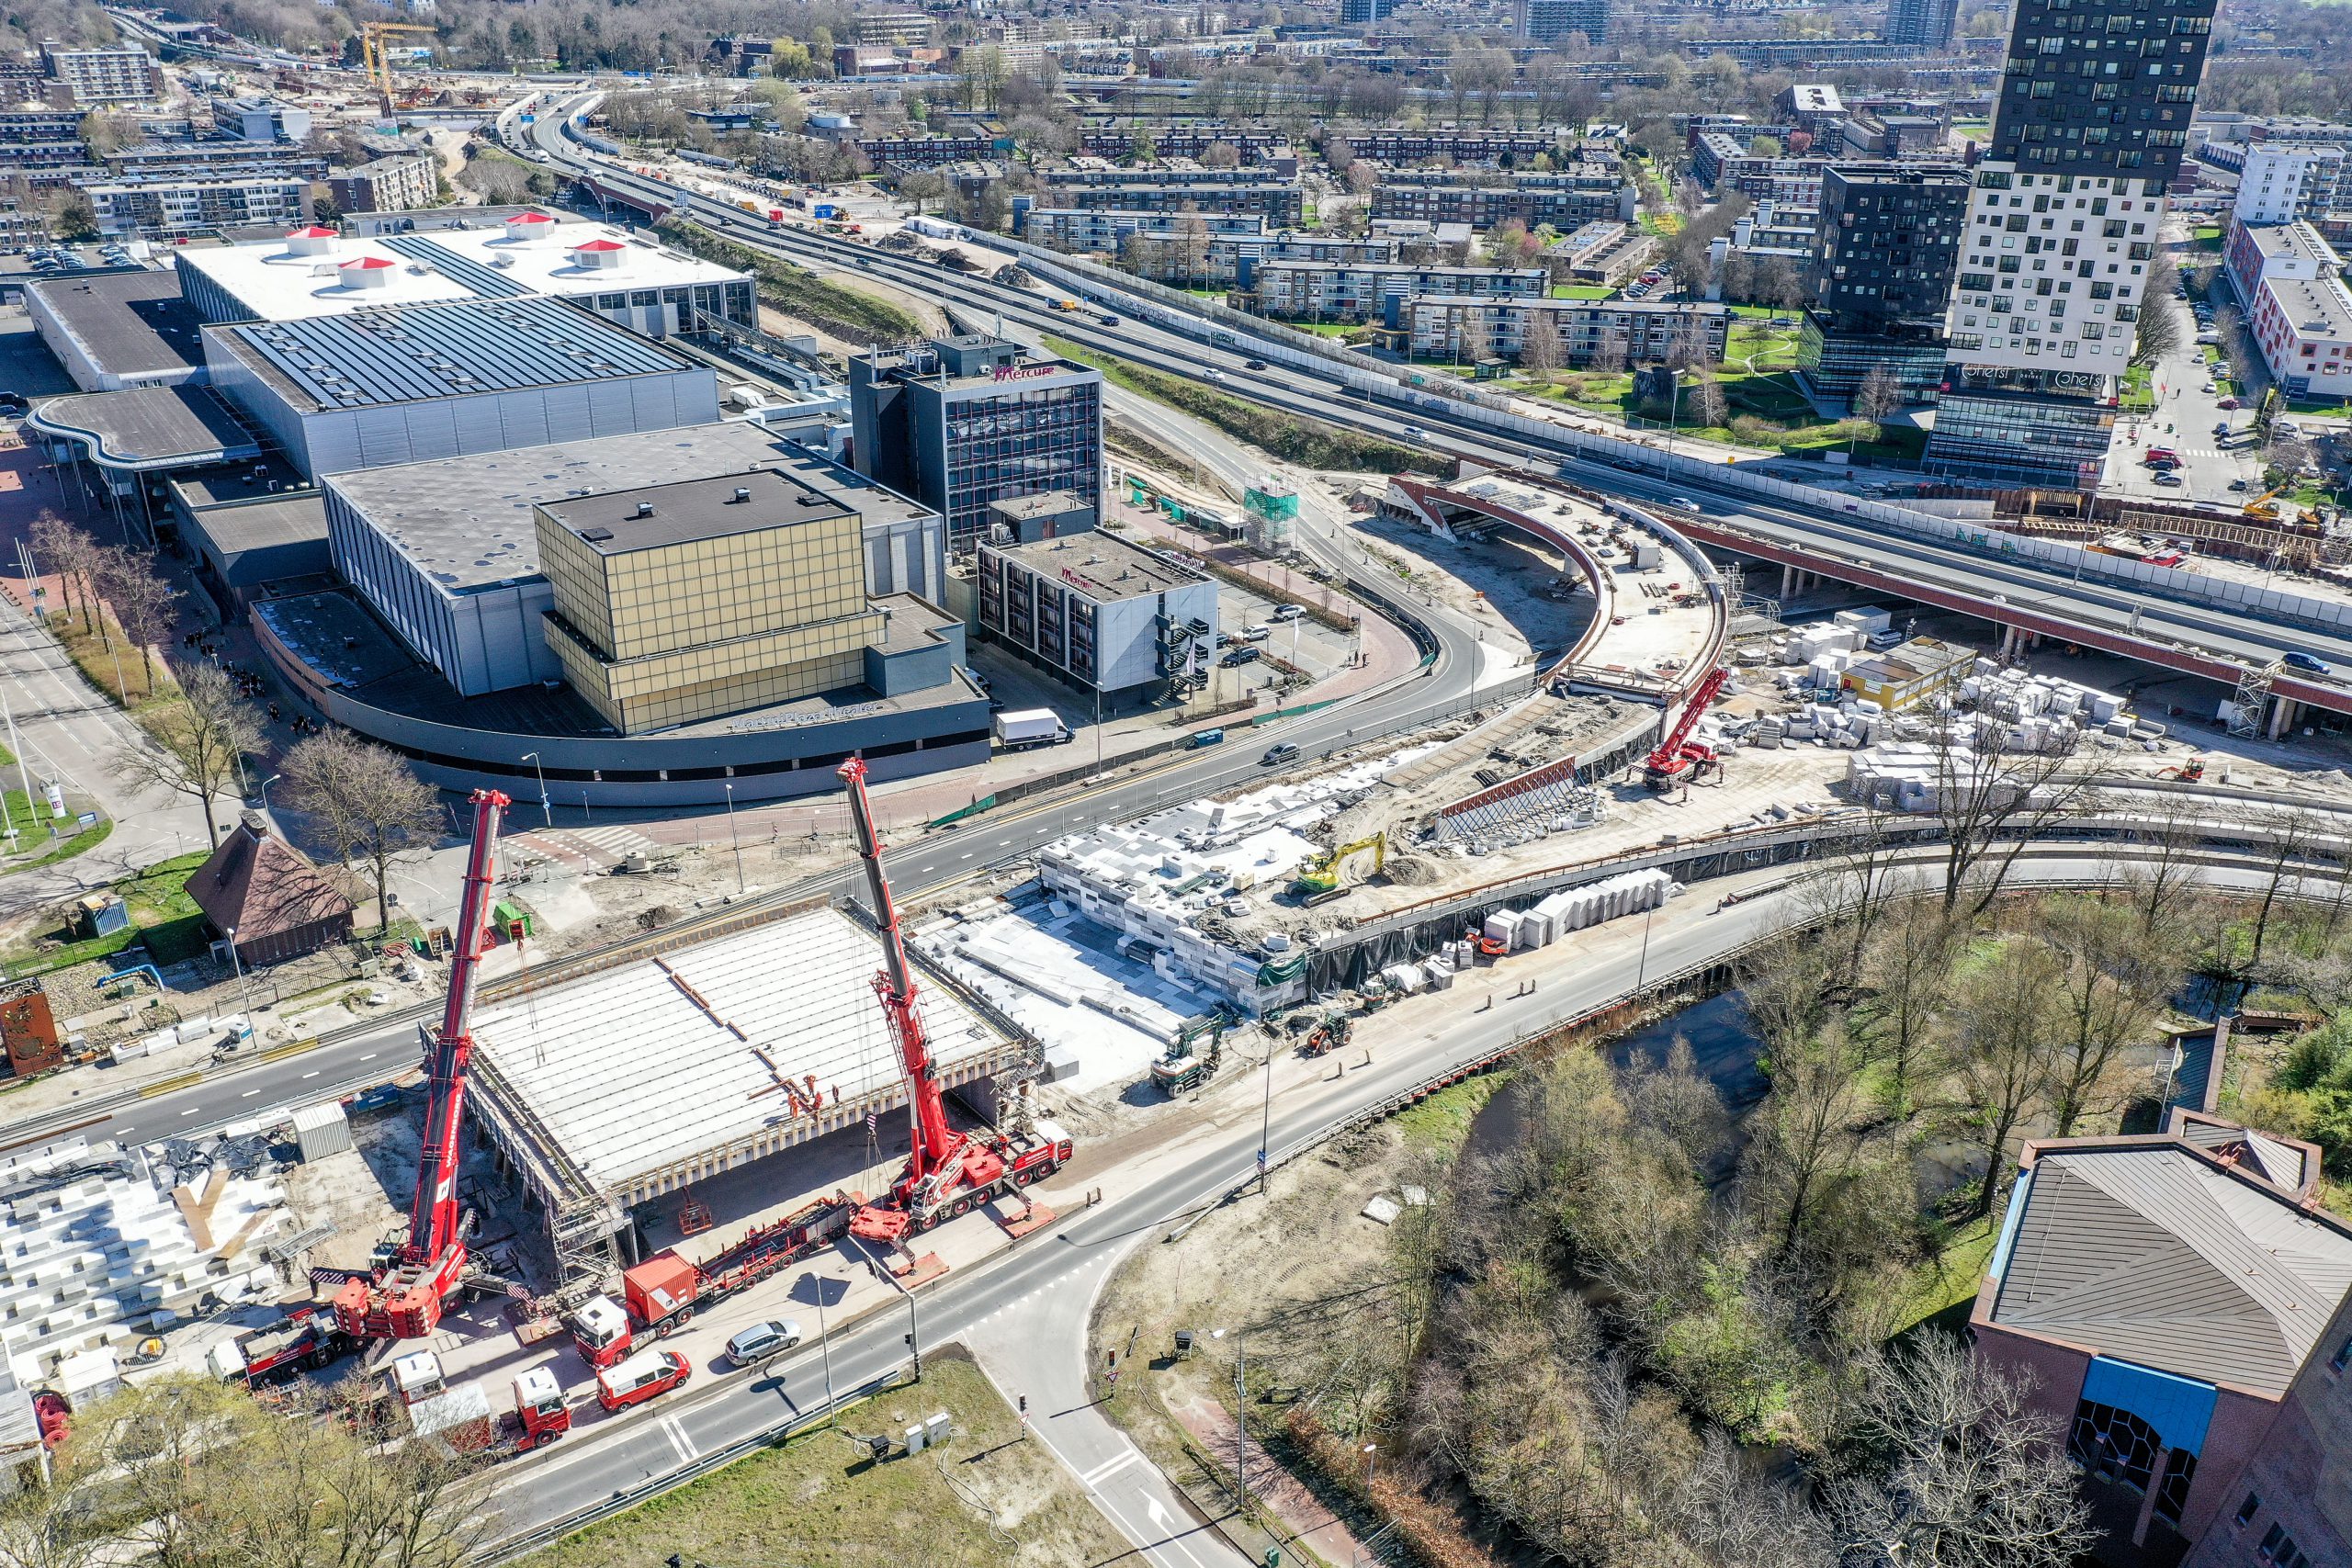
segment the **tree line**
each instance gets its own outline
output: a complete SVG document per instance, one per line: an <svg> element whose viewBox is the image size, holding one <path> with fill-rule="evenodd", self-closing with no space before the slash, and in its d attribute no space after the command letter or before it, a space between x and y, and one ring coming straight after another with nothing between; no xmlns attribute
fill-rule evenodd
<svg viewBox="0 0 2352 1568"><path fill-rule="evenodd" d="M104 650L137 660L147 679L140 700L117 693L142 733L110 751L107 762L116 777L137 787L182 795L202 811L209 847L217 850L224 824L215 815L219 800L244 798L266 759L266 739L254 701L232 674L184 640L177 660L166 656L159 681L157 649L169 641L175 623L175 591L155 572L151 558L132 548L100 546L82 528L45 510L29 530L37 564L60 581L62 630L98 638ZM374 896L379 928L389 926L389 880L396 865L431 851L445 822L437 794L396 752L334 726L299 738L275 765L288 786L280 800L305 818L339 863Z"/></svg>

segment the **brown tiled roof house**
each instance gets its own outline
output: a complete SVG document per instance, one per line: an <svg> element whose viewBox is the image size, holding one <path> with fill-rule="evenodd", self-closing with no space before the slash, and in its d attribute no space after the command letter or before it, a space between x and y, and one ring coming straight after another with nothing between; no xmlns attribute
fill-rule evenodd
<svg viewBox="0 0 2352 1568"><path fill-rule="evenodd" d="M298 957L348 936L354 924L354 905L298 850L270 831L262 814L249 811L209 859L189 877L185 888L220 937L232 936L239 962L247 966L266 965Z"/></svg>

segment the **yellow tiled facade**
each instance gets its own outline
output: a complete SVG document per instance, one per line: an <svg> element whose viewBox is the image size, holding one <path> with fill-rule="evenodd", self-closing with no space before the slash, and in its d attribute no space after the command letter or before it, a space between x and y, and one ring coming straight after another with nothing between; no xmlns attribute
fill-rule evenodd
<svg viewBox="0 0 2352 1568"><path fill-rule="evenodd" d="M771 475L751 475L750 498L734 503L760 509L742 521L722 512L729 532L633 547L611 536L657 515L653 511L587 531L599 498L536 509L542 567L554 591L557 610L546 619L547 638L574 689L620 733L640 734L860 683L865 649L887 637L887 620L866 602L859 516L833 507L794 515L801 491ZM650 504L657 509L673 502L658 490ZM692 507L695 498L680 496L678 510Z"/></svg>

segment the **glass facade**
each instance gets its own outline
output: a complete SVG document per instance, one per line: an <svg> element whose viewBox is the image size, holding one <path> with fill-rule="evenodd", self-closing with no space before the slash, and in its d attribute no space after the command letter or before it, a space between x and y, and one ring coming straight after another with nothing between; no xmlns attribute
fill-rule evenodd
<svg viewBox="0 0 2352 1568"><path fill-rule="evenodd" d="M1102 403L1099 379L1024 389L948 396L944 412L945 493L941 507L948 519L951 549L966 547L985 531L993 502L1051 491L1071 491L1087 505L1100 507Z"/></svg>
<svg viewBox="0 0 2352 1568"><path fill-rule="evenodd" d="M887 637L885 618L866 602L860 517L837 508L794 522L791 511L807 498L775 474L764 474L738 490L733 477L561 504L562 518L538 509L540 563L554 592L555 609L545 617L548 642L574 689L619 732L636 735L861 683L865 649ZM689 527L637 548L613 540L614 531L693 509L695 500L678 491L731 489L765 525ZM610 527L588 527L592 513L619 517ZM646 513L632 514L638 495L654 496Z"/></svg>
<svg viewBox="0 0 2352 1568"><path fill-rule="evenodd" d="M1931 475L1974 479L2003 487L2087 489L2096 486L2115 423L2114 410L2101 401L2049 396L1963 390L1956 386L1946 390L1939 400L1932 439L1923 467Z"/></svg>
<svg viewBox="0 0 2352 1568"><path fill-rule="evenodd" d="M1946 367L1946 352L1939 329L1928 332L1911 341L1863 332L1840 332L1826 325L1816 313L1808 311L1802 321L1797 357L1798 368L1813 389L1826 397L1851 400L1871 371L1884 367L1894 378L1905 402L1934 402L1939 394Z"/></svg>

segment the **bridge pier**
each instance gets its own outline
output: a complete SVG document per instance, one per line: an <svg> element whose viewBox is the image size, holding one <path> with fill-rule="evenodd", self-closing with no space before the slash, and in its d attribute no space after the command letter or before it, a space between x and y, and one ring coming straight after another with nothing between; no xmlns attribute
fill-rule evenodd
<svg viewBox="0 0 2352 1568"><path fill-rule="evenodd" d="M2272 710L2266 738L2276 742L2280 739L2300 716L2303 705L2300 702L2275 695L2272 699Z"/></svg>

